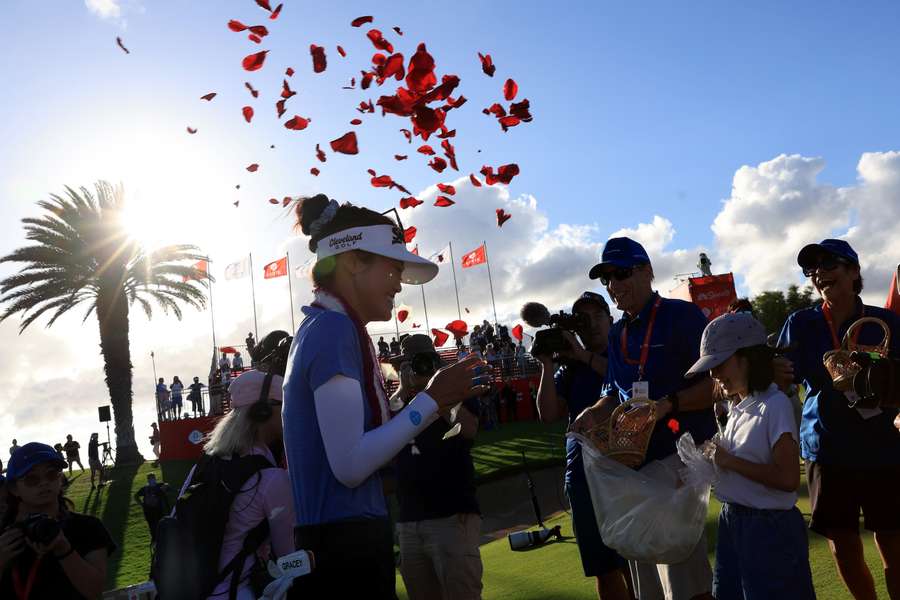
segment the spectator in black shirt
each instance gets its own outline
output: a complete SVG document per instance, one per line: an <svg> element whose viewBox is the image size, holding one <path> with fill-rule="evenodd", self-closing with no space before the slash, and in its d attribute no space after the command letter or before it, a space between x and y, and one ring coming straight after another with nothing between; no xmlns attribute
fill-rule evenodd
<svg viewBox="0 0 900 600"><path fill-rule="evenodd" d="M401 346L397 339L392 337L392 339L389 345L390 355L393 356L399 355L401 352Z"/></svg>
<svg viewBox="0 0 900 600"><path fill-rule="evenodd" d="M194 417L204 415L204 409L202 399L202 388L206 386L200 382L199 377L194 377L193 382L189 387L189 391L188 398L192 405L192 412Z"/></svg>
<svg viewBox="0 0 900 600"><path fill-rule="evenodd" d="M92 433L89 443L88 449L89 461L89 466L91 470L91 487L95 488L95 475L98 475L100 485L104 485L102 464L100 460L99 450L98 433Z"/></svg>
<svg viewBox="0 0 900 600"><path fill-rule="evenodd" d="M483 569L479 549L481 518L475 492L474 467L470 451L478 427L477 402L468 401L458 408L456 420L459 425L459 434L442 439L456 427L444 418L439 418L400 451L396 459L397 495L400 508L397 527L401 557L400 569L410 600L430 600L437 599L472 600L481 598ZM428 336L416 333L403 339L399 361L400 386L392 398L392 407L408 402L425 387L433 374L443 363Z"/></svg>
<svg viewBox="0 0 900 600"><path fill-rule="evenodd" d="M378 356L382 359L386 359L390 354L390 347L388 343L384 339L384 337L380 337L377 343L378 351Z"/></svg>
<svg viewBox="0 0 900 600"><path fill-rule="evenodd" d="M102 523L94 517L73 512L72 503L63 496L63 470L67 465L49 445L30 443L21 447L10 460L8 471L8 507L0 525L0 598L22 598L64 600L98 599L104 590L109 555L115 550L115 545ZM52 538L44 542L26 537L20 524L31 514L44 514L58 526L58 530Z"/></svg>
<svg viewBox="0 0 900 600"><path fill-rule="evenodd" d="M63 446L68 464L69 475L72 474L73 463L77 463L83 472L84 468L80 460L80 445L77 441L73 441L73 437L70 433L67 437L67 441Z"/></svg>
<svg viewBox="0 0 900 600"><path fill-rule="evenodd" d="M256 342L252 332L250 332L245 340L245 342L247 353L251 358L251 363L256 362L253 359L253 353L256 346Z"/></svg>
<svg viewBox="0 0 900 600"><path fill-rule="evenodd" d="M150 532L151 539L151 543L155 543L157 526L161 518L171 511L169 500L166 494L169 488L168 484L164 483L158 483L154 472L147 475L147 485L136 492L135 499L141 506Z"/></svg>

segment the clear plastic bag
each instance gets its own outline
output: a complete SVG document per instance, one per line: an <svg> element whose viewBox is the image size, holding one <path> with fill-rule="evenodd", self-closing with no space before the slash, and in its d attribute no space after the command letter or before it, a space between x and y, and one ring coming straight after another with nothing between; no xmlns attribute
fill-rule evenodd
<svg viewBox="0 0 900 600"><path fill-rule="evenodd" d="M591 494L597 521L603 541L626 559L658 564L674 564L686 560L704 532L711 486L716 478L715 467L694 443L690 433L683 434L677 441L678 454L659 461L654 461L637 472L603 455L585 438L578 434L567 434L581 442L585 474Z"/></svg>

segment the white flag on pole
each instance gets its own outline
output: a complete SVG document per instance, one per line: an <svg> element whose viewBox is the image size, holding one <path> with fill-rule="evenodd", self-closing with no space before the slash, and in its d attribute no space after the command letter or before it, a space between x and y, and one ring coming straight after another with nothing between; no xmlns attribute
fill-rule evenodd
<svg viewBox="0 0 900 600"><path fill-rule="evenodd" d="M304 278L308 276L311 271L313 266L315 263L316 257L314 256L295 268L295 275L299 278Z"/></svg>
<svg viewBox="0 0 900 600"><path fill-rule="evenodd" d="M246 257L238 261L230 264L225 268L224 276L226 280L233 280L245 278L250 275L250 270L249 257Z"/></svg>
<svg viewBox="0 0 900 600"><path fill-rule="evenodd" d="M429 256L428 259L429 260L440 265L450 262L450 248L449 243L447 246Z"/></svg>

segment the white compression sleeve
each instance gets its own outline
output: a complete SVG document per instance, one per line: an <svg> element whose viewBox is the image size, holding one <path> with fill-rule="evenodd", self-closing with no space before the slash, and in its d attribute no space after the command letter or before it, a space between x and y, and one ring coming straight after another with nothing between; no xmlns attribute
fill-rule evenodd
<svg viewBox="0 0 900 600"><path fill-rule="evenodd" d="M386 423L369 431L364 431L364 398L360 381L341 375L336 375L315 390L314 397L318 422L329 464L336 478L347 487L356 487L395 456L404 446L437 418L438 405L428 394L421 392L401 411Z"/></svg>

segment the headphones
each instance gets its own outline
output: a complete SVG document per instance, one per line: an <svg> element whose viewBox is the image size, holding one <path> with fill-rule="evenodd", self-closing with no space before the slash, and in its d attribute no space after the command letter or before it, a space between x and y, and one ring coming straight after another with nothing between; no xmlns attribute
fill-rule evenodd
<svg viewBox="0 0 900 600"><path fill-rule="evenodd" d="M274 374L271 372L267 372L264 379L259 399L251 406L248 415L251 421L258 423L263 423L269 420L273 413L272 406L269 401L269 393Z"/></svg>

